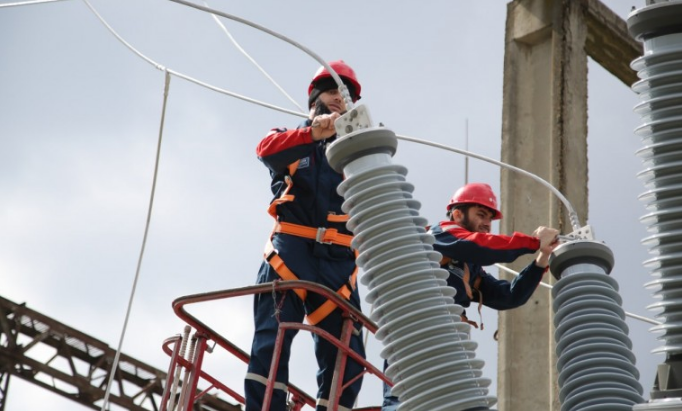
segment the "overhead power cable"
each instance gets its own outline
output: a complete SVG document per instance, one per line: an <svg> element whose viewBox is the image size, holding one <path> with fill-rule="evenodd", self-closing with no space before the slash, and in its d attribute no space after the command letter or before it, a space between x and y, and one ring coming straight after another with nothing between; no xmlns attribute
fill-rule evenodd
<svg viewBox="0 0 682 411"><path fill-rule="evenodd" d="M225 26L220 20L217 15L211 13L211 15L216 22L228 37L235 47L268 79L274 86L302 112L305 112L305 110L266 72L241 46L235 39ZM205 2L204 2L205 6L209 5Z"/></svg>
<svg viewBox="0 0 682 411"><path fill-rule="evenodd" d="M158 69L206 88L250 103L258 105L278 111L305 118L307 118L308 114L291 110L267 103L251 98L217 87L196 79L189 76L166 67L156 62L143 54L132 46L115 31L101 16L88 0L83 0L88 7L106 28L125 46L141 58Z"/></svg>
<svg viewBox="0 0 682 411"><path fill-rule="evenodd" d="M61 1L66 1L64 0L32 0L30 1L19 2L9 3L4 3L0 4L0 8L19 6L34 5L36 4L49 3Z"/></svg>
<svg viewBox="0 0 682 411"><path fill-rule="evenodd" d="M350 110L354 105L349 93L348 89L334 69L323 59L315 52L303 45L289 38L266 27L237 16L182 0L168 0L170 1L190 7L238 22L269 34L292 45L310 56L323 66L329 73L336 83L344 98L346 104L346 108Z"/></svg>
<svg viewBox="0 0 682 411"><path fill-rule="evenodd" d="M165 121L165 116L170 83L170 74L166 71L165 76L162 110L159 131L155 161L152 184L143 239L135 273L133 284L130 295L122 330L113 363L111 367L110 373L103 402L101 407L101 411L108 410L108 401L115 377L125 335L131 312L137 285L140 275L141 267L146 246L148 236L154 201L158 172L163 132Z"/></svg>
<svg viewBox="0 0 682 411"><path fill-rule="evenodd" d="M540 183L547 188L554 194L555 194L568 210L569 219L574 230L578 231L581 227L577 214L569 200L557 189L550 183L538 176L515 166L484 156L460 149L429 141L402 135L397 135L398 139L434 147L472 157L505 168L523 175L532 179Z"/></svg>

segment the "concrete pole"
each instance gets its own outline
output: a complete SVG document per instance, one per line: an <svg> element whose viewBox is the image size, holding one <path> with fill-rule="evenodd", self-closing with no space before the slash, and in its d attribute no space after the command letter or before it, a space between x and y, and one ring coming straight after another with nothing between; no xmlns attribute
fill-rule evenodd
<svg viewBox="0 0 682 411"><path fill-rule="evenodd" d="M587 30L583 16L586 0L518 0L508 4L505 51L503 98L502 145L501 160L537 174L557 187L572 203L584 224L587 213L587 57L585 50ZM499 313L498 399L500 411L519 411L536 410L559 411L553 316L550 293L539 288L528 303L521 308ZM553 226L565 233L572 231L561 204L547 189L535 182L504 170L501 175L502 222L501 232L507 234L517 231L531 233L539 225ZM530 262L530 258L517 261L511 268L519 270ZM545 282L552 276L545 275Z"/></svg>

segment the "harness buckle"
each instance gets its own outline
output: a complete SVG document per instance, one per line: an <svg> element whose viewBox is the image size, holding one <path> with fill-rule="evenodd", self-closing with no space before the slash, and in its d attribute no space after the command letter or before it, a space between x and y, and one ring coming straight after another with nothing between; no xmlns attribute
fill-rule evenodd
<svg viewBox="0 0 682 411"><path fill-rule="evenodd" d="M317 228L316 239L315 237L316 242L323 244L328 244L326 245L334 244L330 241L324 241L327 229L326 227L319 227Z"/></svg>
<svg viewBox="0 0 682 411"><path fill-rule="evenodd" d="M267 262L270 262L274 256L278 255L278 254L277 250L273 248L272 250L266 251L266 253L264 257Z"/></svg>

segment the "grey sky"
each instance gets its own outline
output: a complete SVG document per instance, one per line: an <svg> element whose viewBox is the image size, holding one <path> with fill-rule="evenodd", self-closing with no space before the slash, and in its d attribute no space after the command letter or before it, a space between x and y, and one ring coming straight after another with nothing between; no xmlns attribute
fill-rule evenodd
<svg viewBox="0 0 682 411"><path fill-rule="evenodd" d="M141 244L150 191L162 102L164 74L128 50L105 29L82 1L65 2L0 9L0 294L116 346L119 338ZM169 362L159 347L163 339L181 331L183 324L174 317L170 304L177 296L253 284L272 221L265 211L270 198L268 172L256 159L255 146L271 127L298 125L300 118L252 105L173 77L169 96L155 203L147 249L123 351L164 370ZM323 2L262 0L257 2L214 0L208 5L259 23L301 42L328 60L343 59L355 68L363 87L363 100L375 119L398 133L463 148L465 123L468 119L470 151L494 158L500 157L503 55L506 1L464 2L447 1L350 1L335 5ZM589 112L590 224L617 256L613 275L620 284L625 310L652 317L645 307L654 300L643 285L651 279L641 262L650 257L639 241L648 234L638 219L645 211L637 196L645 189L634 175L643 168L634 153L641 145L633 130L640 122L632 110L639 98L630 90L590 60ZM222 88L293 109L292 105L237 51L209 15L163 0L91 0L93 7L133 46L162 65ZM464 182L464 159L459 155L401 141L394 162L407 166L423 216L433 223L441 219L452 192ZM302 105L306 102L307 83L319 65L296 48L249 28L224 20L237 41ZM247 351L251 341L251 298L201 308L202 317ZM49 402L54 411L86 409L14 377L7 399L7 411L34 409ZM646 397L652 385L655 366L664 359L649 352L658 345L647 324L628 320ZM486 330L473 332L472 339L480 344L476 354L487 362L483 374L493 380L492 393L496 392L495 312L484 308ZM301 333L295 345L293 382L313 393L315 367L309 337ZM245 366L216 353L206 360L210 371L241 391ZM469 180L489 182L499 194L499 168L476 160L471 161ZM380 384L367 377L359 405L380 404ZM603 2L624 18L635 3L612 0ZM378 366L381 344L370 339L369 357Z"/></svg>

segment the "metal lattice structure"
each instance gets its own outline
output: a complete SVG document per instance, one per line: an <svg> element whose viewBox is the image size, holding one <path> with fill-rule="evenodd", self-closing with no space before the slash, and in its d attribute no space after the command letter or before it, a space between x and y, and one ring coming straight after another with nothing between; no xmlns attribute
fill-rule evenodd
<svg viewBox="0 0 682 411"><path fill-rule="evenodd" d="M0 411L4 411L9 389L10 376L15 376L93 409L99 410L105 393L116 351L105 343L31 309L0 297ZM109 402L131 411L158 411L167 373L121 353L110 395ZM194 405L196 409L211 411L239 411L241 407L233 405L219 398L208 395L201 398L201 403Z"/></svg>

